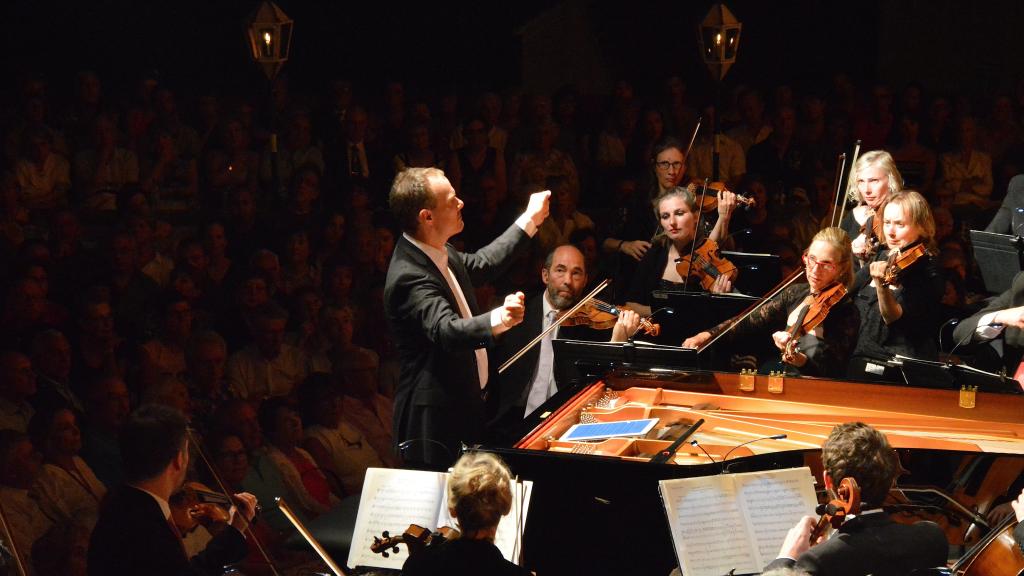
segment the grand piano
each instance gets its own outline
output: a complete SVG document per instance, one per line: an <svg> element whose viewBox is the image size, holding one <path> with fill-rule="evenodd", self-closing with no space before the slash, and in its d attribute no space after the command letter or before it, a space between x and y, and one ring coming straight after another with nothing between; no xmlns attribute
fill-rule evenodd
<svg viewBox="0 0 1024 576"><path fill-rule="evenodd" d="M1021 486L1024 469L1024 395L973 389L959 390L918 381L918 386L899 386L821 379L718 372L634 362L596 363L573 378L564 377L564 366L577 367L588 362L555 349L560 391L526 420L514 442L481 447L502 457L521 478L533 480L535 486L524 538L525 565L541 574L638 574L667 575L677 564L657 485L660 479L809 466L821 484L820 447L835 423L865 421L886 433L905 469L889 510L901 521L932 520L945 527L953 560L986 533L984 514ZM641 419L658 418L658 425L644 437L574 442L561 439L573 424ZM706 421L691 437L700 447L685 442L666 464L650 462L698 418ZM784 433L785 439L766 439Z"/></svg>

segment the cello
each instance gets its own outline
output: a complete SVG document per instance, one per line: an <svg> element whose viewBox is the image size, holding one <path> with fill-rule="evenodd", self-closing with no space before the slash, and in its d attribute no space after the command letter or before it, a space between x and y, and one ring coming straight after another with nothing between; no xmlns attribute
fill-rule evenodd
<svg viewBox="0 0 1024 576"><path fill-rule="evenodd" d="M963 556L952 568L952 573L959 576L1024 576L1024 554L1013 536L1013 532L1018 523L1015 516L1010 515L1007 520L997 526L981 541L970 551Z"/></svg>

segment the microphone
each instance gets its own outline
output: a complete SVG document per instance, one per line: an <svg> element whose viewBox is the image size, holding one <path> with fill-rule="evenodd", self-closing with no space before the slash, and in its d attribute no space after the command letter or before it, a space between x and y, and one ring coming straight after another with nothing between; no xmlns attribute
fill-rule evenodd
<svg viewBox="0 0 1024 576"><path fill-rule="evenodd" d="M777 434L775 435L762 437L744 442L730 449L722 459L723 469L723 473L728 472L729 467L725 465L729 455L738 448L757 442L764 440L778 440L787 438L787 434Z"/></svg>
<svg viewBox="0 0 1024 576"><path fill-rule="evenodd" d="M712 463L718 463L714 459L703 447L696 439L690 441L690 445L697 447L710 459Z"/></svg>

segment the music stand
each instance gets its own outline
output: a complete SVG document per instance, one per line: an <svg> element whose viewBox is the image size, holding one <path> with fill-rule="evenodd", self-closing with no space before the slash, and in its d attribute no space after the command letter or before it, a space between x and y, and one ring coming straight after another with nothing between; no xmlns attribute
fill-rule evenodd
<svg viewBox="0 0 1024 576"><path fill-rule="evenodd" d="M745 295L728 293L722 294L657 290L652 292L652 308L657 309L667 307L674 309L671 322L662 323L662 337L658 341L678 345L686 338L715 326L722 322L739 314L760 299Z"/></svg>
<svg viewBox="0 0 1024 576"><path fill-rule="evenodd" d="M676 346L665 346L643 342L631 343L614 343L556 339L552 341L554 359L554 374L560 390L582 382L588 383L614 369L625 366L641 369L692 370L698 368L698 358L696 349L686 349Z"/></svg>
<svg viewBox="0 0 1024 576"><path fill-rule="evenodd" d="M962 364L949 364L912 358L896 354L892 362L895 366L899 367L909 385L919 387L959 390L963 386L972 386L983 392L1022 394L1021 386L1014 380L1000 374L987 372Z"/></svg>
<svg viewBox="0 0 1024 576"><path fill-rule="evenodd" d="M993 293L1000 293L1009 289L1012 283L1013 277L1024 268L1024 240L1020 236L994 233L977 230L970 230L970 237L973 248L974 257L981 271L986 290Z"/></svg>
<svg viewBox="0 0 1024 576"><path fill-rule="evenodd" d="M772 254L763 254L725 251L720 254L735 265L739 271L736 280L736 289L741 293L755 296L759 296L767 293L781 281L782 277L780 256Z"/></svg>

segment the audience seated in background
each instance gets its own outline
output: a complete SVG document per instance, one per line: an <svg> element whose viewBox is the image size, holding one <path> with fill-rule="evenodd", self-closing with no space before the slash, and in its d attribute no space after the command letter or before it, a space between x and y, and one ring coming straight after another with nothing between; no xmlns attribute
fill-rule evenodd
<svg viewBox="0 0 1024 576"><path fill-rule="evenodd" d="M283 341L288 317L287 312L276 304L268 303L256 311L248 321L253 342L229 357L227 367L227 380L232 393L239 398L258 400L270 396L285 396L291 393L294 387L306 378L308 371L308 360L301 350Z"/></svg>
<svg viewBox="0 0 1024 576"><path fill-rule="evenodd" d="M36 381L29 358L18 352L9 350L0 352L0 430L11 429L23 433L27 433L28 425L35 412L29 400L36 392Z"/></svg>

